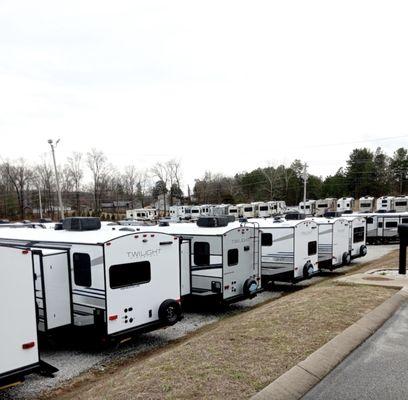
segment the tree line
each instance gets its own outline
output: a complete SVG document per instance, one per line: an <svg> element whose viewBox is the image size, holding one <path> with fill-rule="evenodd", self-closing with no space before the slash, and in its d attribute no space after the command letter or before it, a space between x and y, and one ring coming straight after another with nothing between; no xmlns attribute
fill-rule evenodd
<svg viewBox="0 0 408 400"><path fill-rule="evenodd" d="M384 195L408 194L408 149L399 147L391 156L386 155L379 146L375 151L365 148L357 148L352 151L345 166L338 169L336 173L325 178L309 174L307 184L307 197L311 199L351 196L357 198L367 195L378 197ZM194 188L194 197L198 203L229 203L234 204L254 201L277 200L285 200L288 205L296 205L303 200L303 163L299 160L294 160L289 166L281 165L258 168L252 171L238 174L232 177L206 172L202 178L196 180Z"/></svg>
<svg viewBox="0 0 408 400"><path fill-rule="evenodd" d="M189 187L186 194L182 189L182 173L181 162L174 160L155 164L151 168L141 169L134 165L129 165L119 172L109 161L106 155L100 150L93 149L86 153L75 152L58 167L62 196L64 205L71 207L76 215L83 215L92 209L92 215L100 215L104 203L112 202L118 204L123 200L133 205L143 207L160 199L162 208L166 209L176 203L187 204L191 203L200 204L234 204L254 201L275 200L285 200L288 205L296 205L303 198L303 163L299 160L295 160L289 165L271 165L251 171L228 176L209 171L196 180L191 194ZM340 168L334 175L323 177L309 174L307 187L308 198L340 197L349 196L357 198L368 194L376 197L387 194L394 195L408 193L408 149L399 147L391 156L385 154L380 147L373 151L367 148L357 148L352 151L345 166ZM57 210L55 173L49 157L43 156L35 166L23 159L3 161L0 165L0 215L4 218L23 219L39 208L40 193L45 215L55 218L58 214Z"/></svg>

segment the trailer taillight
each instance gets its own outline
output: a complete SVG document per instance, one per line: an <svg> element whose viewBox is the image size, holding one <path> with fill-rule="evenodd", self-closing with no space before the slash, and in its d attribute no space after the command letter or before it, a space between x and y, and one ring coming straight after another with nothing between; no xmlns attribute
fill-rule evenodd
<svg viewBox="0 0 408 400"><path fill-rule="evenodd" d="M151 233L151 237L154 237L156 235L152 234Z"/></svg>
<svg viewBox="0 0 408 400"><path fill-rule="evenodd" d="M29 252L29 250L22 250L22 254L28 254Z"/></svg>
<svg viewBox="0 0 408 400"><path fill-rule="evenodd" d="M140 236L136 235L133 237L137 239L137 238Z"/></svg>
<svg viewBox="0 0 408 400"><path fill-rule="evenodd" d="M114 321L118 319L118 315L110 315L109 318L110 321Z"/></svg>
<svg viewBox="0 0 408 400"><path fill-rule="evenodd" d="M22 349L30 349L34 347L35 346L35 342L33 341L31 342L25 343L22 345Z"/></svg>
<svg viewBox="0 0 408 400"><path fill-rule="evenodd" d="M105 246L110 246L112 244L109 242L105 244L107 245Z"/></svg>

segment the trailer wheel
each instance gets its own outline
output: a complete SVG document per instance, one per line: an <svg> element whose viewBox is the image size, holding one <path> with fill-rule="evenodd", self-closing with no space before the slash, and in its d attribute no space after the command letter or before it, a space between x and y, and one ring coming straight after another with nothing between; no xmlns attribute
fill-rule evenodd
<svg viewBox="0 0 408 400"><path fill-rule="evenodd" d="M314 269L312 264L309 260L305 265L303 269L303 275L304 279L310 279L314 272Z"/></svg>
<svg viewBox="0 0 408 400"><path fill-rule="evenodd" d="M351 256L349 252L345 252L344 254L343 252L342 261L342 265L345 266L350 264L351 262Z"/></svg>
<svg viewBox="0 0 408 400"><path fill-rule="evenodd" d="M359 252L361 257L364 257L367 253L367 249L366 245L362 245L360 248L360 252Z"/></svg>
<svg viewBox="0 0 408 400"><path fill-rule="evenodd" d="M160 305L158 313L159 314L159 318L168 325L173 325L178 321L180 320L181 314L181 308L179 303L174 300L170 299L166 300Z"/></svg>
<svg viewBox="0 0 408 400"><path fill-rule="evenodd" d="M258 286L257 282L253 279L249 278L244 283L243 287L243 291L245 295L251 297L255 296Z"/></svg>

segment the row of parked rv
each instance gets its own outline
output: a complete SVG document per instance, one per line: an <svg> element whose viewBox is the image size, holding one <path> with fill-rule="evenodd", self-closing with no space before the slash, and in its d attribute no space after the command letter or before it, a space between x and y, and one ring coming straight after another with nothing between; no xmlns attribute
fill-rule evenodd
<svg viewBox="0 0 408 400"><path fill-rule="evenodd" d="M229 215L237 218L266 218L284 213L288 210L284 201L269 201L267 202L259 202L245 203L234 205L225 204L215 205L187 205L171 206L169 209L169 216L171 221L196 220L200 217L207 216L222 216ZM316 200L309 200L299 203L298 210L308 215L317 216L323 216L328 212L352 213L356 208L360 213L371 212L404 212L408 211L408 196L392 197L394 196L384 196L377 199L369 196L360 197L357 208L355 199L351 197L344 197L339 199L333 198L328 198ZM130 220L134 219L157 220L159 217L157 209L148 208L140 209L128 210L125 217Z"/></svg>
<svg viewBox="0 0 408 400"><path fill-rule="evenodd" d="M207 216L225 216L229 215L238 218L257 218L255 217L263 218L281 214L286 211L286 205L284 201L270 201L268 202L259 202L245 203L234 205L225 204L215 205L178 206L171 206L169 210L170 219L174 221L189 220L196 220L200 217ZM130 213L126 216L130 218Z"/></svg>
<svg viewBox="0 0 408 400"><path fill-rule="evenodd" d="M176 223L165 221L154 226L122 225L103 224L96 218L66 218L61 229L0 229L0 316L3 328L0 343L0 386L12 382L30 372L44 370L38 347L38 332L49 334L68 327L93 327L99 338L114 340L119 337L174 324L182 317L182 301L198 296L203 302L216 300L227 303L253 297L266 285L274 280L294 282L309 278L323 268L333 268L351 263L351 259L366 255L366 220L358 215L342 218L314 218L292 221L261 218L243 222L232 221L231 217L202 217L195 223Z"/></svg>
<svg viewBox="0 0 408 400"><path fill-rule="evenodd" d="M308 214L319 216L321 216L328 212L352 213L356 208L356 203L354 198L350 197L344 197L339 199L330 198L315 200L308 200L304 205L304 201L299 203L299 210ZM408 212L408 196L401 196L397 197L391 196L385 196L375 199L374 197L364 196L359 199L357 210L362 213L375 212L383 213L390 212Z"/></svg>

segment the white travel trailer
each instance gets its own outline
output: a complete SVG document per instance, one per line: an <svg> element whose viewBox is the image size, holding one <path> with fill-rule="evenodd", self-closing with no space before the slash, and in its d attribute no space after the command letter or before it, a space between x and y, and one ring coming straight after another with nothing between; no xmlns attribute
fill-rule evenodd
<svg viewBox="0 0 408 400"><path fill-rule="evenodd" d="M338 201L334 198L326 198L324 199L320 199L316 201L316 211L315 215L318 216L322 216L327 212L337 211L336 210L336 203Z"/></svg>
<svg viewBox="0 0 408 400"><path fill-rule="evenodd" d="M303 202L300 202L299 205L299 210L301 213L305 213L306 215L310 215L314 216L316 212L316 200L307 200L305 206Z"/></svg>
<svg viewBox="0 0 408 400"><path fill-rule="evenodd" d="M205 222L211 220L217 225L222 218L216 217L211 218L207 217L199 219L198 224L164 224L164 226L152 227L150 229L173 235L180 236L181 244L181 276L182 296L190 295L203 298L215 298L223 302L228 303L241 300L241 299L254 297L260 288L260 273L259 230L255 225L248 223L231 222L222 226L200 226Z"/></svg>
<svg viewBox="0 0 408 400"><path fill-rule="evenodd" d="M218 216L224 216L228 215L229 207L229 205L225 204L221 204L219 205L215 205L213 208L213 214L211 215Z"/></svg>
<svg viewBox="0 0 408 400"><path fill-rule="evenodd" d="M234 218L237 219L238 219L240 215L239 208L238 206L232 205L230 205L228 211L228 215L236 217Z"/></svg>
<svg viewBox="0 0 408 400"><path fill-rule="evenodd" d="M190 206L171 206L169 209L170 219L174 221L188 220L191 219L191 210Z"/></svg>
<svg viewBox="0 0 408 400"><path fill-rule="evenodd" d="M244 218L254 218L255 216L255 206L251 204L240 204L240 215Z"/></svg>
<svg viewBox="0 0 408 400"><path fill-rule="evenodd" d="M24 248L1 244L0 249L0 314L1 322L0 359L0 388L23 380L25 375L34 372L43 372L52 373L58 371L40 360L38 339L33 264L30 251Z"/></svg>
<svg viewBox="0 0 408 400"><path fill-rule="evenodd" d="M273 218L267 219L254 219L253 223L258 224L261 230L262 262L262 277L264 285L271 281L288 281L295 282L309 278L318 272L318 228L316 222L309 220L292 221L276 222Z"/></svg>
<svg viewBox="0 0 408 400"><path fill-rule="evenodd" d="M359 212L361 213L365 213L374 212L375 210L375 201L374 197L368 196L364 196L359 199Z"/></svg>
<svg viewBox="0 0 408 400"><path fill-rule="evenodd" d="M206 204L200 206L201 210L201 216L208 216L213 215L214 205Z"/></svg>
<svg viewBox="0 0 408 400"><path fill-rule="evenodd" d="M332 269L341 266L350 264L351 260L351 256L349 246L349 238L350 222L343 218L312 218L317 223L319 235L318 246L318 260L320 269L325 268Z"/></svg>
<svg viewBox="0 0 408 400"><path fill-rule="evenodd" d="M336 211L338 212L345 213L352 213L354 208L355 201L354 198L350 197L343 197L337 200L337 207Z"/></svg>
<svg viewBox="0 0 408 400"><path fill-rule="evenodd" d="M356 216L364 217L366 221L367 237L367 243L385 243L398 240L398 224L408 224L408 212L404 212L402 213L378 213L360 214L356 214Z"/></svg>
<svg viewBox="0 0 408 400"><path fill-rule="evenodd" d="M70 300L72 304L73 322L75 326L93 325L100 329L102 336L108 339L138 331L145 331L176 323L181 316L180 299L180 252L177 237L151 230L145 233L142 226L137 233L128 231L133 228L125 227L125 231L104 229L79 231L69 230L53 231L49 230L13 229L0 229L1 241L17 244L24 244L33 248L52 248L69 252L70 284ZM55 278L54 287L63 287L65 292L66 278L62 273L50 275ZM71 228L86 229L76 222L82 218L73 218L64 220L67 228L71 219ZM45 291L50 290L50 281L45 281ZM51 302L47 301L47 307L51 307ZM62 299L60 304L66 304Z"/></svg>
<svg viewBox="0 0 408 400"><path fill-rule="evenodd" d="M407 212L408 210L408 196L400 196L395 198L394 206L395 212Z"/></svg>
<svg viewBox="0 0 408 400"><path fill-rule="evenodd" d="M377 199L376 208L378 209L375 211L382 213L392 212L395 211L395 197L391 196L382 196Z"/></svg>
<svg viewBox="0 0 408 400"><path fill-rule="evenodd" d="M193 220L197 220L201 215L201 207L199 206L191 206L191 219Z"/></svg>
<svg viewBox="0 0 408 400"><path fill-rule="evenodd" d="M285 212L287 207L285 201L269 201L268 203L270 211L271 216L278 214L281 214Z"/></svg>
<svg viewBox="0 0 408 400"><path fill-rule="evenodd" d="M141 219L154 220L158 218L158 213L157 209L151 208L140 208L142 209L138 209L128 210L126 212L126 219Z"/></svg>
<svg viewBox="0 0 408 400"><path fill-rule="evenodd" d="M256 204L255 207L255 213L256 217L262 218L266 218L271 216L271 212L269 206L269 204L265 202L260 202L256 203L252 203L252 204Z"/></svg>
<svg viewBox="0 0 408 400"><path fill-rule="evenodd" d="M148 215L147 210L143 209L135 209L131 210L126 210L126 218L129 219L148 219Z"/></svg>
<svg viewBox="0 0 408 400"><path fill-rule="evenodd" d="M356 258L363 257L367 254L366 237L366 221L364 217L358 216L353 214L353 216L346 214L342 216L349 222L349 249L350 255L352 259Z"/></svg>

